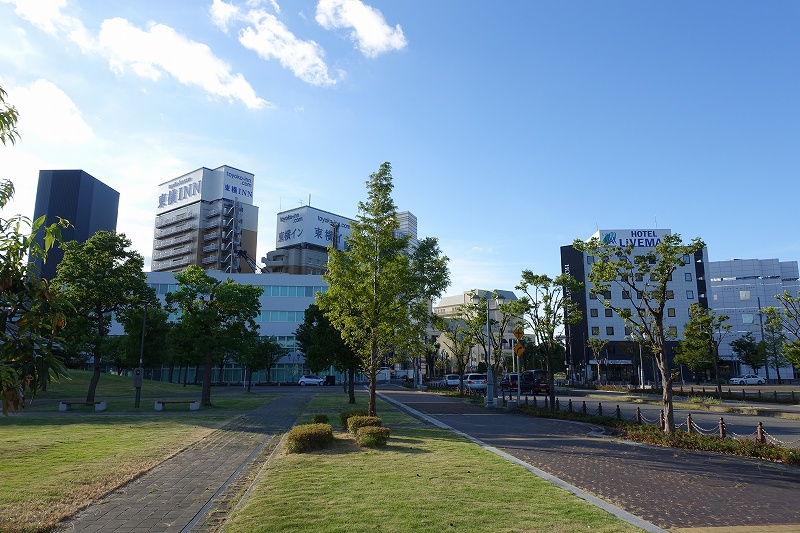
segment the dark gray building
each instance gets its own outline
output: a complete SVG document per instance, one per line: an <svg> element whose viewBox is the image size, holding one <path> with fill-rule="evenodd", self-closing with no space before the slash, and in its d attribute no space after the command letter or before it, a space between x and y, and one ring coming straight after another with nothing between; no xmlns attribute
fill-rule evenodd
<svg viewBox="0 0 800 533"><path fill-rule="evenodd" d="M62 230L63 241L75 240L84 242L99 230L116 231L119 201L119 193L82 170L40 170L34 213L34 220L46 214L46 225L56 222L59 217L70 222L73 226ZM55 277L57 265L63 257L63 251L55 246L48 254L46 263L42 264L41 260L37 261L42 277L49 280ZM44 237L40 235L40 244Z"/></svg>

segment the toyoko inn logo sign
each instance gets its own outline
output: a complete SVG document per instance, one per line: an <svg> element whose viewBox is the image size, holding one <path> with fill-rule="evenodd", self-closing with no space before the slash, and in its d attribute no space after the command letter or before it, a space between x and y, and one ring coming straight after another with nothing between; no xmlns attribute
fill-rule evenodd
<svg viewBox="0 0 800 533"><path fill-rule="evenodd" d="M627 246L652 248L661 243L664 236L670 234L670 230L600 230L599 237L603 244L607 246Z"/></svg>
<svg viewBox="0 0 800 533"><path fill-rule="evenodd" d="M159 192L158 203L158 209L172 208L186 203L189 201L195 201L200 199L202 190L202 180L190 176L169 183Z"/></svg>

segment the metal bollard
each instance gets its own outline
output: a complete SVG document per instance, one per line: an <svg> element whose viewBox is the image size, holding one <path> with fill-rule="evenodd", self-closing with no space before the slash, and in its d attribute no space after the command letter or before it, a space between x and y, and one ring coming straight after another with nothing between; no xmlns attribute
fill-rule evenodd
<svg viewBox="0 0 800 533"><path fill-rule="evenodd" d="M637 424L641 424L642 422L642 418L641 411L639 407L637 407L636 412L636 420Z"/></svg>
<svg viewBox="0 0 800 533"><path fill-rule="evenodd" d="M560 402L558 398L556 398L555 401L555 410L558 411L560 410Z"/></svg>
<svg viewBox="0 0 800 533"><path fill-rule="evenodd" d="M602 404L599 401L598 404L598 416L603 416Z"/></svg>
<svg viewBox="0 0 800 533"><path fill-rule="evenodd" d="M567 411L568 413L572 413L573 411L572 401L570 398L568 401Z"/></svg>
<svg viewBox="0 0 800 533"><path fill-rule="evenodd" d="M584 401L583 400L581 411L584 414L588 413L587 412L586 402Z"/></svg>
<svg viewBox="0 0 800 533"><path fill-rule="evenodd" d="M720 417L719 424L719 431L720 437L724 439L726 436L726 427L723 418L724 417Z"/></svg>
<svg viewBox="0 0 800 533"><path fill-rule="evenodd" d="M691 414L687 414L687 431L690 435L694 433L694 429L693 428Z"/></svg>
<svg viewBox="0 0 800 533"><path fill-rule="evenodd" d="M549 396L545 396L544 399L544 407L547 409L549 409Z"/></svg>
<svg viewBox="0 0 800 533"><path fill-rule="evenodd" d="M766 442L765 433L763 429L763 427L762 422L758 422L757 429L757 434L756 438L757 442L761 443L765 443Z"/></svg>
<svg viewBox="0 0 800 533"><path fill-rule="evenodd" d="M660 412L659 419L659 423L661 430L664 430L666 425L665 417L664 412L662 409Z"/></svg>
<svg viewBox="0 0 800 533"><path fill-rule="evenodd" d="M617 405L615 415L618 421L620 421L622 420L622 416L621 411L619 405Z"/></svg>

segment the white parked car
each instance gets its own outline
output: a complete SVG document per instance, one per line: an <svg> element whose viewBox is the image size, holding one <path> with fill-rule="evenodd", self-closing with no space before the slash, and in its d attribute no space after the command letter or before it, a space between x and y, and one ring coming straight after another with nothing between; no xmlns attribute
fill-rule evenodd
<svg viewBox="0 0 800 533"><path fill-rule="evenodd" d="M298 384L302 386L309 385L316 385L320 386L324 384L325 380L319 376L313 375L304 375L299 379Z"/></svg>
<svg viewBox="0 0 800 533"><path fill-rule="evenodd" d="M751 385L755 384L757 385L764 384L765 380L759 376L754 374L749 374L731 378L729 380L729 384L740 385Z"/></svg>
<svg viewBox="0 0 800 533"><path fill-rule="evenodd" d="M458 387L460 384L460 376L457 374L446 374L443 379L443 384L448 387Z"/></svg>
<svg viewBox="0 0 800 533"><path fill-rule="evenodd" d="M464 380L466 388L470 389L472 391L485 391L487 388L487 374L467 374Z"/></svg>

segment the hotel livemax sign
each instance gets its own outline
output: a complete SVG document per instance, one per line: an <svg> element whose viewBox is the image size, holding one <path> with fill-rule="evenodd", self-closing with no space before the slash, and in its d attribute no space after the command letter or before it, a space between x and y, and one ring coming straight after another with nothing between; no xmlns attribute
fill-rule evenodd
<svg viewBox="0 0 800 533"><path fill-rule="evenodd" d="M661 243L663 237L671 234L671 230L667 229L628 229L626 230L600 230L592 236L600 239L603 244L610 246L626 246L631 245L636 248L651 248Z"/></svg>

